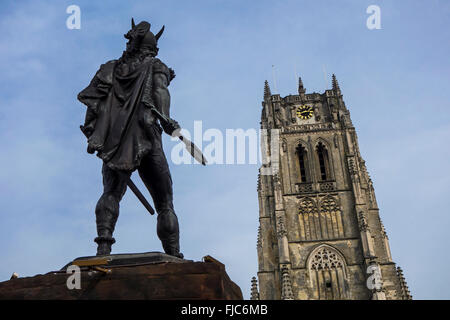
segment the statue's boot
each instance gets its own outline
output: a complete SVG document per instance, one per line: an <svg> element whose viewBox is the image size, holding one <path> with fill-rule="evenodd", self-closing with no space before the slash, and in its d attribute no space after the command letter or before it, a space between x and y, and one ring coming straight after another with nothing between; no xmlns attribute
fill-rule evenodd
<svg viewBox="0 0 450 320"><path fill-rule="evenodd" d="M97 251L97 256L105 255L109 255L111 252L112 243L113 244L115 243L115 239L110 235L102 235L104 236L100 236L96 237L94 241L98 244Z"/></svg>
<svg viewBox="0 0 450 320"><path fill-rule="evenodd" d="M162 243L163 248L165 253L176 257L183 258L183 254L180 252L179 235L179 229L178 220L176 214L170 209L165 209L158 212L157 225L157 234Z"/></svg>
<svg viewBox="0 0 450 320"><path fill-rule="evenodd" d="M117 220L119 213L119 200L117 196L111 193L104 193L99 200L97 204L95 212L96 214L97 231L98 237L96 237L94 241L98 244L97 251L97 256L102 255L109 255L111 252L111 246L115 243L115 239L113 237L113 233Z"/></svg>

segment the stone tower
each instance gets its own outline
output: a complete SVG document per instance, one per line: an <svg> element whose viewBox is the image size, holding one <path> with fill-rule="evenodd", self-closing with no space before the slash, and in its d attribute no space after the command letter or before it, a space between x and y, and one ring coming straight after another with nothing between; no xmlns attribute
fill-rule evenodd
<svg viewBox="0 0 450 320"><path fill-rule="evenodd" d="M336 79L333 74L331 90L326 90L323 94L306 92L301 79L298 85L298 94L282 98L277 94L272 94L266 80L262 105L261 129L269 134L267 140L262 139L262 147L270 161L261 166L258 179L259 219L260 223L257 243L259 292L253 292L252 297L262 299L412 299L401 269L397 268L392 259L387 235L380 218L372 182L359 151L357 136ZM268 167L272 168L271 174L267 174ZM274 169L274 164L278 164L278 170ZM257 288L253 282L253 291Z"/></svg>

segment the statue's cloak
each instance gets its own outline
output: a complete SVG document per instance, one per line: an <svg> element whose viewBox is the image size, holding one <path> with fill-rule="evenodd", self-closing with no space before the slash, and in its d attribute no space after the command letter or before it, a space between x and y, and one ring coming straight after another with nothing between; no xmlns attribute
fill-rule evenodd
<svg viewBox="0 0 450 320"><path fill-rule="evenodd" d="M87 88L79 93L78 99L88 107L85 125L80 127L88 139L89 148L97 151L97 155L111 168L115 170L134 170L138 167L143 156L151 150L152 139L147 134L156 128L143 128L139 120L142 97L145 92L151 92L153 68L154 64L163 64L158 58L150 58L142 62L126 64L114 59L102 65Z"/></svg>

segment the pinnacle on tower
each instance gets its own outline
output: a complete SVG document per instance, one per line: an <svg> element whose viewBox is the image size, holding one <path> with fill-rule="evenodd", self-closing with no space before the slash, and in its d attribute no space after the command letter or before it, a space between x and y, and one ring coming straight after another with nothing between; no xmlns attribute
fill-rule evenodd
<svg viewBox="0 0 450 320"><path fill-rule="evenodd" d="M291 280L290 278L289 271L286 267L283 267L281 271L282 275L282 290L281 299L284 300L294 300L294 296L293 296Z"/></svg>
<svg viewBox="0 0 450 320"><path fill-rule="evenodd" d="M259 300L259 294L258 290L256 277L252 277L251 284L251 296L250 300Z"/></svg>
<svg viewBox="0 0 450 320"><path fill-rule="evenodd" d="M381 220L380 218L380 220L381 232L382 236L388 239L388 236L383 223Z"/></svg>
<svg viewBox="0 0 450 320"><path fill-rule="evenodd" d="M271 96L271 93L269 85L267 80L265 80L264 89L264 98L266 98Z"/></svg>
<svg viewBox="0 0 450 320"><path fill-rule="evenodd" d="M333 74L332 77L332 90L336 92L339 96L341 93L340 88L337 80L335 74Z"/></svg>
<svg viewBox="0 0 450 320"><path fill-rule="evenodd" d="M412 295L411 295L405 279L403 273L402 269L399 267L397 267L397 273L401 287L402 291L402 296L403 300L412 300Z"/></svg>
<svg viewBox="0 0 450 320"><path fill-rule="evenodd" d="M306 91L303 85L303 83L301 77L299 77L298 86L298 91L299 95L304 94Z"/></svg>
<svg viewBox="0 0 450 320"><path fill-rule="evenodd" d="M258 227L257 240L257 248L258 248L262 247L261 234L261 226Z"/></svg>

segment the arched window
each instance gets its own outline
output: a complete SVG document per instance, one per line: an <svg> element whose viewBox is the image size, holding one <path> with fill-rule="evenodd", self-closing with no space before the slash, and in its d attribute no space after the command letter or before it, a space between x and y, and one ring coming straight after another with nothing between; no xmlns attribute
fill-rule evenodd
<svg viewBox="0 0 450 320"><path fill-rule="evenodd" d="M301 182L306 182L308 181L307 174L307 152L305 148L300 144L299 144L296 150L297 155L298 157L298 161L300 170L300 174Z"/></svg>
<svg viewBox="0 0 450 320"><path fill-rule="evenodd" d="M320 176L320 180L323 181L329 180L331 179L330 172L329 161L328 152L325 146L322 142L319 142L316 149L319 162Z"/></svg>
<svg viewBox="0 0 450 320"><path fill-rule="evenodd" d="M335 238L344 237L344 230L342 218L341 211L335 198L329 195L328 195L321 199L320 208L319 212L321 217L322 227L322 232L324 237L331 239Z"/></svg>
<svg viewBox="0 0 450 320"><path fill-rule="evenodd" d="M299 226L299 234L300 240L335 239L345 237L341 211L336 199L333 197L328 195L320 199L319 204L313 199L308 197L302 198L299 204L298 218Z"/></svg>
<svg viewBox="0 0 450 320"><path fill-rule="evenodd" d="M301 240L314 240L321 239L320 229L320 225L319 216L316 204L316 202L312 199L308 197L302 199L300 203L299 214L299 224L300 228L299 233Z"/></svg>
<svg viewBox="0 0 450 320"><path fill-rule="evenodd" d="M308 259L308 270L313 297L316 299L325 300L348 299L348 290L346 266L343 256L335 249L327 245L321 245L312 251Z"/></svg>

